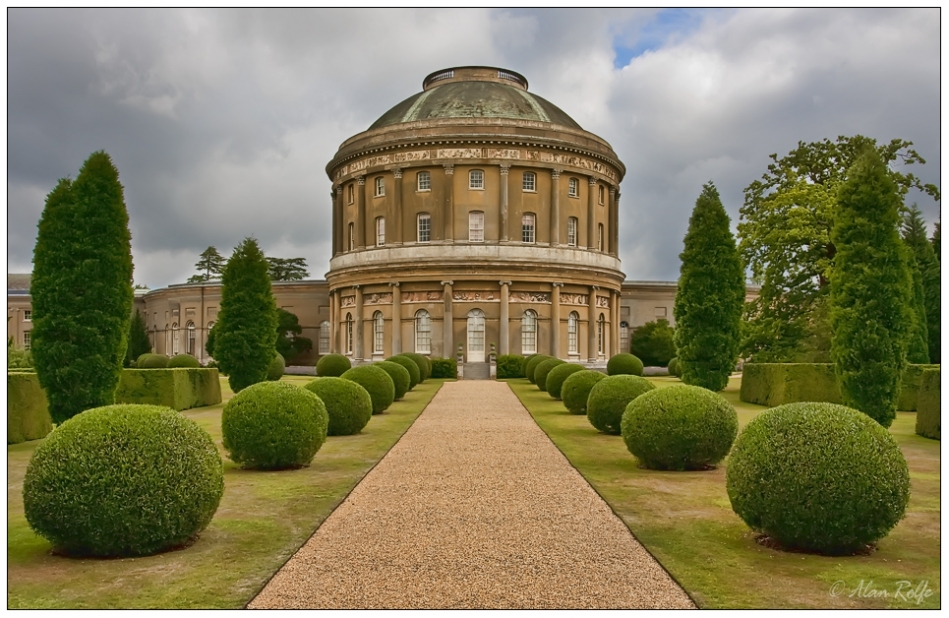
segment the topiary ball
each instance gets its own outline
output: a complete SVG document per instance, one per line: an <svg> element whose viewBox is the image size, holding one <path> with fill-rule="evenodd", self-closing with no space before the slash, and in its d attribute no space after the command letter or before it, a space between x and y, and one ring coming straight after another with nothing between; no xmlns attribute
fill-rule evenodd
<svg viewBox="0 0 949 618"><path fill-rule="evenodd" d="M348 357L338 354L326 354L319 359L316 365L316 371L318 376L324 376L339 377L346 371L351 368L351 363Z"/></svg>
<svg viewBox="0 0 949 618"><path fill-rule="evenodd" d="M140 356L137 362L137 369L151 369L166 368L168 367L169 359L167 356L159 354L148 353Z"/></svg>
<svg viewBox="0 0 949 618"><path fill-rule="evenodd" d="M538 365L543 361L552 359L553 357L546 355L537 354L537 355L532 356L525 366L525 375L532 384L536 384L534 374Z"/></svg>
<svg viewBox="0 0 949 618"><path fill-rule="evenodd" d="M397 363L404 367L408 371L410 378L409 390L411 391L420 381L421 376L418 365L411 359L405 356L400 355L395 355L385 360Z"/></svg>
<svg viewBox="0 0 949 618"><path fill-rule="evenodd" d="M201 366L199 360L188 354L178 354L167 361L166 368L200 368Z"/></svg>
<svg viewBox="0 0 949 618"><path fill-rule="evenodd" d="M641 360L632 354L626 353L621 353L613 356L608 360L607 367L607 372L608 376L621 375L629 375L642 376L644 366Z"/></svg>
<svg viewBox="0 0 949 618"><path fill-rule="evenodd" d="M588 370L583 370L567 377L561 388L561 395L564 405L571 414L586 414L589 394L595 384L608 377L604 374L598 371Z"/></svg>
<svg viewBox="0 0 949 618"><path fill-rule="evenodd" d="M552 368L547 375L546 380L546 390L551 397L555 399L561 399L561 393L565 380L570 376L574 374L585 370L582 365L570 363L563 363Z"/></svg>
<svg viewBox="0 0 949 618"><path fill-rule="evenodd" d="M750 422L739 436L729 458L726 475L726 486L733 510L754 530L765 534L785 547L828 554L849 554L885 536L904 515L909 497L910 479L907 464L897 442L882 426L865 414L842 405L826 403L790 403L766 410Z"/></svg>
<svg viewBox="0 0 949 618"><path fill-rule="evenodd" d="M277 381L284 375L285 369L285 360L281 354L275 352L274 357L268 367L267 380L272 381Z"/></svg>
<svg viewBox="0 0 949 618"><path fill-rule="evenodd" d="M419 383L423 382L432 376L432 367L429 358L421 354L415 353L403 353L400 355L409 358L415 362L419 369L420 375Z"/></svg>
<svg viewBox="0 0 949 618"><path fill-rule="evenodd" d="M678 368L678 357L674 357L669 361L668 366L668 371L670 375L678 377L680 374Z"/></svg>
<svg viewBox="0 0 949 618"><path fill-rule="evenodd" d="M547 377L550 371L555 367L562 364L566 364L566 362L560 359L551 358L538 364L534 371L534 379L535 383L542 392L546 392L546 387Z"/></svg>
<svg viewBox="0 0 949 618"><path fill-rule="evenodd" d="M587 406L587 416L591 424L601 432L612 435L620 435L622 417L629 403L633 401L639 396L656 388L653 384L644 378L638 376L622 374L608 377L596 383L590 391Z"/></svg>
<svg viewBox="0 0 949 618"><path fill-rule="evenodd" d="M246 468L267 469L297 468L308 465L323 444L327 434L328 414L322 401L312 392L287 382L261 382L243 389L224 406L221 421L224 448L228 451L230 459Z"/></svg>
<svg viewBox="0 0 949 618"><path fill-rule="evenodd" d="M148 555L186 544L207 526L219 505L224 490L222 460L209 433L171 408L150 405L120 404L87 410L57 426L36 449L30 461L23 484L24 509L29 526L65 554L103 556L127 556Z"/></svg>
<svg viewBox="0 0 949 618"><path fill-rule="evenodd" d="M393 403L395 396L395 387L394 382L387 372L377 366L369 365L361 365L350 369L340 377L351 380L359 384L368 391L373 405L373 414L381 414Z"/></svg>
<svg viewBox="0 0 949 618"><path fill-rule="evenodd" d="M527 375L526 371L528 362L537 354L529 354L531 355L526 355L523 359L522 363L521 372L522 374Z"/></svg>
<svg viewBox="0 0 949 618"><path fill-rule="evenodd" d="M368 392L360 385L354 381L336 377L320 377L306 384L304 388L314 393L324 402L328 415L328 423L327 436L353 435L359 433L368 423L372 415L372 402Z"/></svg>
<svg viewBox="0 0 949 618"><path fill-rule="evenodd" d="M401 400L409 389L410 383L410 376L408 370L400 364L389 361L380 361L372 364L382 369L389 375L393 382L395 390L394 401Z"/></svg>
<svg viewBox="0 0 949 618"><path fill-rule="evenodd" d="M700 387L677 385L646 392L628 404L621 420L621 432L628 449L647 468L659 470L698 470L707 469L722 460L729 452L738 430L737 411L720 395Z"/></svg>

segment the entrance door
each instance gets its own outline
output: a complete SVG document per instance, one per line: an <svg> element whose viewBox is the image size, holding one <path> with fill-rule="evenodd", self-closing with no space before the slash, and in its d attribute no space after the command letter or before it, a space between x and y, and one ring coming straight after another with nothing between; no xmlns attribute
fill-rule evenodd
<svg viewBox="0 0 949 618"><path fill-rule="evenodd" d="M468 343L467 347L468 353L467 362L472 363L480 363L485 361L485 320L483 311L479 309L473 309L468 313L467 324L467 339Z"/></svg>

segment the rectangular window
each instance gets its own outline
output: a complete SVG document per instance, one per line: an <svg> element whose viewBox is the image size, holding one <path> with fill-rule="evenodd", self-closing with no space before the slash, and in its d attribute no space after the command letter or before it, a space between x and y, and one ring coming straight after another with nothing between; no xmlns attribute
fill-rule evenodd
<svg viewBox="0 0 949 618"><path fill-rule="evenodd" d="M484 212L469 212L469 242L484 242Z"/></svg>
<svg viewBox="0 0 949 618"><path fill-rule="evenodd" d="M604 205L604 196L605 190L603 185L598 186L598 201L600 205Z"/></svg>
<svg viewBox="0 0 949 618"><path fill-rule="evenodd" d="M575 217L571 217L568 219L567 238L567 244L570 246L577 246L577 239L578 219Z"/></svg>
<svg viewBox="0 0 949 618"><path fill-rule="evenodd" d="M431 236L431 216L427 213L422 213L418 215L418 242L423 243L430 242Z"/></svg>
<svg viewBox="0 0 949 618"><path fill-rule="evenodd" d="M484 175L482 170L472 170L469 174L469 189L477 189L479 190L484 189Z"/></svg>
<svg viewBox="0 0 949 618"><path fill-rule="evenodd" d="M383 177L376 177L375 180L375 197L380 197L385 195L385 182Z"/></svg>
<svg viewBox="0 0 949 618"><path fill-rule="evenodd" d="M598 225L598 231L597 246L599 251L602 252L604 249L604 227L602 223Z"/></svg>
<svg viewBox="0 0 949 618"><path fill-rule="evenodd" d="M24 350L31 350L31 331L27 331L23 333Z"/></svg>
<svg viewBox="0 0 949 618"><path fill-rule="evenodd" d="M23 315L23 321L27 322L31 322L32 311L30 310L24 310Z"/></svg>
<svg viewBox="0 0 949 618"><path fill-rule="evenodd" d="M349 184L348 187L348 203L353 205L354 201L354 192L355 192L353 184Z"/></svg>
<svg viewBox="0 0 949 618"><path fill-rule="evenodd" d="M323 355L330 353L330 337L331 339L330 325L328 322L324 322L320 327L319 340L319 354Z"/></svg>
<svg viewBox="0 0 949 618"><path fill-rule="evenodd" d="M385 246L385 217L376 217L376 246Z"/></svg>
<svg viewBox="0 0 949 618"><path fill-rule="evenodd" d="M532 172L525 172L523 175L522 189L526 192L536 192L536 175Z"/></svg>
<svg viewBox="0 0 949 618"><path fill-rule="evenodd" d="M535 243L535 215L529 213L522 216L522 243Z"/></svg>
<svg viewBox="0 0 949 618"><path fill-rule="evenodd" d="M578 179L574 178L570 178L568 185L568 197L579 197L579 183Z"/></svg>
<svg viewBox="0 0 949 618"><path fill-rule="evenodd" d="M354 227L354 223L349 223L349 251L355 251L355 240Z"/></svg>
<svg viewBox="0 0 949 618"><path fill-rule="evenodd" d="M417 191L431 191L431 177L430 172L426 171L418 172L417 179Z"/></svg>

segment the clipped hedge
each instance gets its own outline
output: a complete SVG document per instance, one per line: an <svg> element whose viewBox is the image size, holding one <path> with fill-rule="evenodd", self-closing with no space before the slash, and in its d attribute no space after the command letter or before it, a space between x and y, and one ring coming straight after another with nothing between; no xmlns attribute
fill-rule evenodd
<svg viewBox="0 0 949 618"><path fill-rule="evenodd" d="M536 384L535 373L537 366L544 361L553 359L554 357L546 355L536 354L529 359L525 367L525 376L532 384Z"/></svg>
<svg viewBox="0 0 949 618"><path fill-rule="evenodd" d="M167 356L159 354L147 353L142 355L136 360L136 369L162 369L167 368L170 360Z"/></svg>
<svg viewBox="0 0 949 618"><path fill-rule="evenodd" d="M410 378L409 390L411 391L420 381L421 376L418 365L408 357L400 355L390 356L386 361L394 362L399 364L405 368L409 374Z"/></svg>
<svg viewBox="0 0 949 618"><path fill-rule="evenodd" d="M896 440L870 416L838 404L808 402L782 405L763 412L751 421L740 434L729 457L726 475L726 486L733 510L754 530L765 534L787 548L830 554L849 554L885 536L903 516L909 499L910 479L907 464Z"/></svg>
<svg viewBox="0 0 949 618"><path fill-rule="evenodd" d="M395 390L394 401L401 400L409 389L411 379L408 370L399 364L391 361L380 361L372 364L382 369L389 375L393 382Z"/></svg>
<svg viewBox="0 0 949 618"><path fill-rule="evenodd" d="M590 392L596 383L607 378L606 374L596 371L585 369L567 377L561 388L561 395L564 405L571 414L582 415L587 413L587 405Z"/></svg>
<svg viewBox="0 0 949 618"><path fill-rule="evenodd" d="M119 384L115 394L116 403L146 404L165 406L178 410L214 405L221 402L222 398L218 370L213 368L155 369L124 369L120 377Z"/></svg>
<svg viewBox="0 0 949 618"><path fill-rule="evenodd" d="M620 435L622 417L629 403L641 395L656 388L651 382L639 376L622 374L607 377L597 382L590 391L587 406L587 416L591 424L601 432L612 435Z"/></svg>
<svg viewBox="0 0 949 618"><path fill-rule="evenodd" d="M643 376L644 365L640 359L632 354L626 353L622 353L612 356L607 363L607 376L622 375L628 375Z"/></svg>
<svg viewBox="0 0 949 618"><path fill-rule="evenodd" d="M341 378L351 380L361 385L369 393L373 406L373 414L381 414L393 403L395 396L395 384L391 377L381 368L371 365L361 365L344 372Z"/></svg>
<svg viewBox="0 0 949 618"><path fill-rule="evenodd" d="M326 408L328 419L327 436L353 435L359 433L368 423L372 415L372 401L367 391L356 382L338 377L320 377L304 385L306 389L312 392L322 400Z"/></svg>
<svg viewBox="0 0 949 618"><path fill-rule="evenodd" d="M546 382L546 390L551 397L555 399L561 399L561 394L564 383L566 379L575 373L586 370L582 365L570 363L565 363L554 366L547 375Z"/></svg>
<svg viewBox="0 0 949 618"><path fill-rule="evenodd" d="M940 369L930 369L923 372L918 393L917 415L916 420L915 433L924 437L941 440L941 420L940 401L941 397L940 376Z"/></svg>
<svg viewBox="0 0 949 618"><path fill-rule="evenodd" d="M39 383L36 373L20 372L8 373L8 424L8 444L15 444L27 441L43 438L52 431L52 422L48 408L48 402L46 396Z"/></svg>
<svg viewBox="0 0 949 618"><path fill-rule="evenodd" d="M647 468L661 470L698 470L707 469L720 461L727 455L738 432L738 420L736 411L721 395L698 386L678 385L646 392L628 404L621 421L621 432L628 449Z"/></svg>
<svg viewBox="0 0 949 618"><path fill-rule="evenodd" d="M509 354L507 355L498 355L496 362L496 377L499 379L508 379L521 378L525 377L524 370L526 363L525 356Z"/></svg>
<svg viewBox="0 0 949 618"><path fill-rule="evenodd" d="M218 507L224 488L222 463L218 450L208 433L191 420L166 407L122 404L90 409L59 425L35 451L29 463L23 485L24 509L29 526L63 552L76 555L117 556L148 555L186 544L206 527Z"/></svg>
<svg viewBox="0 0 949 618"><path fill-rule="evenodd" d="M316 371L318 376L324 376L339 377L352 366L349 358L340 354L326 354L319 359L316 365Z"/></svg>
<svg viewBox="0 0 949 618"><path fill-rule="evenodd" d="M538 364L534 371L534 379L537 386L542 392L546 392L547 388L547 378L551 370L557 366L562 364L566 364L566 361L554 358L550 358Z"/></svg>
<svg viewBox="0 0 949 618"><path fill-rule="evenodd" d="M438 357L429 359L431 367L431 372L430 377L438 379L442 379L457 378L457 361L449 358L439 358Z"/></svg>
<svg viewBox="0 0 949 618"><path fill-rule="evenodd" d="M916 411L918 408L918 399L922 376L924 372L928 370L939 369L940 365L936 364L912 364L907 366L902 375L901 388L897 409L901 411Z"/></svg>
<svg viewBox="0 0 949 618"><path fill-rule="evenodd" d="M428 358L424 355L416 353L405 352L400 355L404 356L414 361L418 367L420 372L420 382L423 382L432 375L432 367Z"/></svg>
<svg viewBox="0 0 949 618"><path fill-rule="evenodd" d="M168 359L166 367L169 368L197 368L201 367L200 362L192 356L188 354L179 354Z"/></svg>
<svg viewBox="0 0 949 618"><path fill-rule="evenodd" d="M285 361L282 355L275 352L274 357L271 361L267 371L267 380L272 381L277 381L284 375L285 369Z"/></svg>
<svg viewBox="0 0 949 618"><path fill-rule="evenodd" d="M678 357L673 357L669 362L667 367L670 375L676 377L680 377L681 373L678 366Z"/></svg>
<svg viewBox="0 0 949 618"><path fill-rule="evenodd" d="M260 469L277 469L298 468L309 464L326 439L329 417L323 401L311 391L287 382L268 382L254 384L241 390L225 405L221 416L222 442L231 460L245 468Z"/></svg>

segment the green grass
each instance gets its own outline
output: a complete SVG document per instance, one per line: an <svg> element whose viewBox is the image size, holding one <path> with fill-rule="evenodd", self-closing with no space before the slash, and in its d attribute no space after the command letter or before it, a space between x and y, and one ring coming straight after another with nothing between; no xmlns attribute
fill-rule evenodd
<svg viewBox="0 0 949 618"><path fill-rule="evenodd" d="M701 472L664 472L642 469L627 450L621 437L599 434L585 417L568 414L560 401L556 401L525 379L507 381L542 429L641 541L702 608L938 608L940 604L940 539L940 443L914 434L915 414L900 412L890 431L903 450L911 471L911 497L906 517L878 545L878 551L868 556L830 557L775 551L756 544L754 534L732 510L725 488L725 463L714 470ZM741 428L766 408L738 401L740 379L734 377L722 395L736 408ZM905 590L925 584L932 593L917 606ZM680 383L676 377L650 377L659 388ZM881 598L880 592L889 592L889 598ZM895 597L901 589L903 598Z"/></svg>
<svg viewBox="0 0 949 618"><path fill-rule="evenodd" d="M381 415L374 415L360 435L329 437L309 467L298 470L264 472L243 470L228 460L221 446L220 418L223 404L183 412L208 431L216 442L224 460L225 493L213 520L193 545L185 549L147 557L120 559L71 559L51 555L49 543L31 531L23 514L22 483L30 456L41 440L8 446L8 608L241 608L249 602L285 562L298 550L350 491L399 439L435 395L443 380L430 380L421 384ZM312 376L285 376L283 380L302 385L311 380ZM225 403L232 395L225 377L221 387Z"/></svg>

